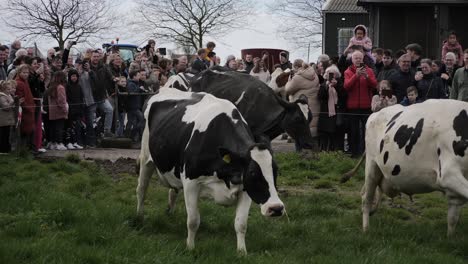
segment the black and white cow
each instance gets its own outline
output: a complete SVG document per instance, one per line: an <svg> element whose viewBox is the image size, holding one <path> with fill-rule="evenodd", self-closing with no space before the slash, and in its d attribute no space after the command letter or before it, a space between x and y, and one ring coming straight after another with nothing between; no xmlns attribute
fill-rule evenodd
<svg viewBox="0 0 468 264"><path fill-rule="evenodd" d="M161 89L160 93L150 98L145 111L146 125L143 135L141 152L139 159L140 167L137 191L138 204L137 209L138 216L142 217L145 194L152 174L156 171L161 183L172 190L183 190L187 213L187 226L188 230L187 247L193 250L195 237L200 221L198 206L198 196L207 196L213 198L216 203L226 205L237 203L235 226L237 237L237 249L242 253L246 253L245 238L248 216L251 200L260 205L262 216L281 216L285 211L283 203L278 196L276 188L277 167L267 146L255 143L245 120L232 103L205 93L184 92L174 89ZM175 204L176 191L170 191L169 203L172 208Z"/></svg>
<svg viewBox="0 0 468 264"><path fill-rule="evenodd" d="M306 97L301 98L294 102L288 102L280 98L271 88L261 81L254 77L244 73L228 70L223 67L216 67L196 75L188 74L180 74L171 77L163 88L174 88L185 91L204 92L210 93L219 98L228 100L235 105L246 120L254 136L257 141L270 141L286 131L303 148L312 148L312 138L309 126L312 116L308 105L308 101Z"/></svg>
<svg viewBox="0 0 468 264"><path fill-rule="evenodd" d="M374 197L378 186L377 196L382 192L391 197L404 193L409 195L437 191L443 192L448 200L448 235L453 234L459 217L461 207L468 199L468 103L452 100L429 100L423 103L405 107L398 105L386 108L370 116L366 125L366 152L365 183L363 189L362 203L363 217L363 230L367 231L369 224L369 214L377 208L380 197Z"/></svg>

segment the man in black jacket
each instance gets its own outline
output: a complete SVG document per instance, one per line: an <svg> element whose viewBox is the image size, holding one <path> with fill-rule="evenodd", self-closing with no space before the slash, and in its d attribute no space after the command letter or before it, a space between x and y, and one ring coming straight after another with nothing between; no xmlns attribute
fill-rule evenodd
<svg viewBox="0 0 468 264"><path fill-rule="evenodd" d="M94 105L94 109L99 108L103 112L105 116L104 123L104 137L112 137L113 135L111 132L112 123L113 119L113 108L108 99L109 96L108 91L114 90L114 81L111 73L109 68L101 62L100 58L100 54L96 49L92 54L89 74L92 91L95 103Z"/></svg>
<svg viewBox="0 0 468 264"><path fill-rule="evenodd" d="M396 97L398 102L402 101L406 95L406 91L408 87L415 85L415 81L414 77L415 73L411 69L411 56L408 54L403 54L398 60L399 69L388 78L392 85L393 92Z"/></svg>
<svg viewBox="0 0 468 264"><path fill-rule="evenodd" d="M194 74L196 74L203 71L207 69L206 63L204 59L206 56L206 50L204 49L199 49L197 52L197 57L192 64L191 71Z"/></svg>

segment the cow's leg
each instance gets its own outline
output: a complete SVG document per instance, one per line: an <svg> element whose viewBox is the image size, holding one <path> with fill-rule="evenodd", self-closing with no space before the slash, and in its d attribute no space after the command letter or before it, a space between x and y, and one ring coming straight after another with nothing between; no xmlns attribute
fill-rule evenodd
<svg viewBox="0 0 468 264"><path fill-rule="evenodd" d="M200 217L198 207L198 201L200 188L197 182L189 179L185 179L185 175L181 175L181 178L183 178L183 184L184 196L187 214L187 227L188 231L187 242L187 248L190 250L194 249L195 245L195 239L196 233L199 227L200 221Z"/></svg>
<svg viewBox="0 0 468 264"><path fill-rule="evenodd" d="M179 190L171 188L168 192L168 207L166 211L169 214L173 214L175 210L176 201L178 194L178 192Z"/></svg>
<svg viewBox="0 0 468 264"><path fill-rule="evenodd" d="M146 193L151 177L154 172L154 166L152 162L147 162L145 163L143 159L140 159L140 170L139 174L138 185L136 189L137 197L137 217L141 219L142 220L143 219L144 203Z"/></svg>
<svg viewBox="0 0 468 264"><path fill-rule="evenodd" d="M449 237L453 235L455 231L456 226L459 219L461 209L464 203L465 202L457 198L450 198L449 196L448 205L448 213L447 217L448 227L447 236Z"/></svg>
<svg viewBox="0 0 468 264"><path fill-rule="evenodd" d="M249 211L251 204L252 200L251 199L246 192L242 192L242 193L239 197L236 210L235 225L234 223L237 239L237 250L242 256L247 254L245 242L245 236L247 229L247 223Z"/></svg>
<svg viewBox="0 0 468 264"><path fill-rule="evenodd" d="M365 181L362 194L362 203L363 231L366 232L369 226L369 216L371 211L374 204L375 193L378 185L382 177L382 174L376 163L367 156L366 159L365 177Z"/></svg>

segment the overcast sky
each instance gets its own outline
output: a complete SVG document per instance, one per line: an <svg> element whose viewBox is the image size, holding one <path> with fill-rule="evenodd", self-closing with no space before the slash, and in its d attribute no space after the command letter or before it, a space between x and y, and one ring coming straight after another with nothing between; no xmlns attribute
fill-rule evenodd
<svg viewBox="0 0 468 264"><path fill-rule="evenodd" d="M265 5L275 0L256 0L258 15L251 17L248 26L255 29L244 29L234 30L225 36L214 39L207 37L205 41L213 40L217 45L215 51L221 58L223 62L228 55L232 54L239 58L242 49L251 48L275 48L284 49L289 51L291 61L297 58L307 59L307 50L294 50L290 42L286 39L281 38L277 33L277 29L280 24L280 20L268 11ZM100 47L102 43L109 42L115 37L120 37L120 42L141 45L145 43L147 39L151 37L143 32L135 33L139 30L130 30L126 27L115 29L115 32L104 34L96 41L96 47ZM57 45L55 41L51 39L45 38L35 39L31 38L23 41L23 46L32 46L34 42L37 42L40 49L45 54L46 49ZM8 44L20 35L15 33L3 23L0 23L0 43ZM120 0L119 8L119 12L129 15L129 11L134 5L133 0ZM310 61L315 61L322 51L319 49L311 49L310 56ZM1 6L4 6L8 0L0 0ZM170 43L160 43L170 49ZM38 0L29 0L33 2Z"/></svg>

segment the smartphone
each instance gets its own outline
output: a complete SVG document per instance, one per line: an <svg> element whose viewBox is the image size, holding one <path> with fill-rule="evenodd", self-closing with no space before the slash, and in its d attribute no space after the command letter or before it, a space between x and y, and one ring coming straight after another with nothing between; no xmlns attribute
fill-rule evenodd
<svg viewBox="0 0 468 264"><path fill-rule="evenodd" d="M422 67L420 66L419 66L415 69L418 71L422 71Z"/></svg>
<svg viewBox="0 0 468 264"><path fill-rule="evenodd" d="M393 93L392 90L384 89L386 90L382 90L381 92L383 96L390 98L392 98Z"/></svg>
<svg viewBox="0 0 468 264"><path fill-rule="evenodd" d="M329 72L328 76L328 80L330 81L334 79L334 73L333 72Z"/></svg>

